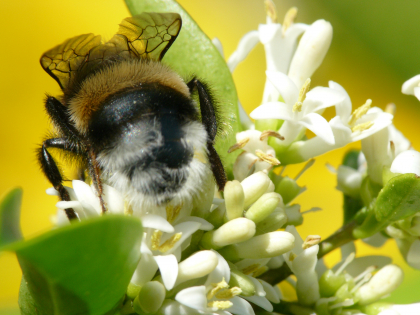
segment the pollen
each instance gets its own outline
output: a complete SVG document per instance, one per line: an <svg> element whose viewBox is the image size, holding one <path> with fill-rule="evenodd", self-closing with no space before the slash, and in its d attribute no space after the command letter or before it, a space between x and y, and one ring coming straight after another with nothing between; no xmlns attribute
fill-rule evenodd
<svg viewBox="0 0 420 315"><path fill-rule="evenodd" d="M219 299L229 299L242 293L242 290L238 287L233 287L229 289L225 289L220 291L215 294L215 297Z"/></svg>
<svg viewBox="0 0 420 315"><path fill-rule="evenodd" d="M260 137L261 142L262 141L271 136L277 138L281 140L284 140L284 137L279 134L280 133L270 130L266 130L264 131L263 131Z"/></svg>
<svg viewBox="0 0 420 315"><path fill-rule="evenodd" d="M367 112L370 108L372 103L372 99L368 99L365 104L354 110L354 111L352 115L349 120L348 124L351 126L352 125L360 118L367 113Z"/></svg>
<svg viewBox="0 0 420 315"><path fill-rule="evenodd" d="M227 282L226 282L224 278L223 278L221 282L217 283L212 283L213 289L210 290L207 295L207 299L209 300L213 298L220 290L223 290L229 288L229 286Z"/></svg>
<svg viewBox="0 0 420 315"><path fill-rule="evenodd" d="M291 262L295 259L297 255L292 252L289 254L289 261L291 261Z"/></svg>
<svg viewBox="0 0 420 315"><path fill-rule="evenodd" d="M280 161L271 155L269 154L267 154L262 151L258 149L255 151L255 155L259 157L261 160L266 162L272 165L279 165L280 163Z"/></svg>
<svg viewBox="0 0 420 315"><path fill-rule="evenodd" d="M228 153L230 153L239 149L242 149L250 140L250 138L246 137L248 138L245 138L237 143L236 143L233 145L228 149Z"/></svg>
<svg viewBox="0 0 420 315"><path fill-rule="evenodd" d="M155 230L151 237L151 246L152 250L158 250L163 253L164 253L171 249L180 239L182 235L182 233L177 233L172 236L161 245L160 246L161 239L163 232L159 230Z"/></svg>
<svg viewBox="0 0 420 315"><path fill-rule="evenodd" d="M368 129L372 127L373 126L373 122L369 121L368 122L362 123L357 125L352 128L352 132L361 131L367 130Z"/></svg>
<svg viewBox="0 0 420 315"><path fill-rule="evenodd" d="M390 103L386 105L385 112L390 114L395 115L396 109L396 105L394 103Z"/></svg>
<svg viewBox="0 0 420 315"><path fill-rule="evenodd" d="M303 244L302 245L302 249L307 249L311 247L320 243L321 241L321 237L317 235L308 235L305 240Z"/></svg>
<svg viewBox="0 0 420 315"><path fill-rule="evenodd" d="M183 205L182 204L174 206L170 204L166 206L167 221L170 223L172 223L178 216L181 210Z"/></svg>
<svg viewBox="0 0 420 315"><path fill-rule="evenodd" d="M293 7L289 9L286 14L282 25L282 34L284 38L286 32L288 29L294 22L296 18L298 10L296 7Z"/></svg>
<svg viewBox="0 0 420 315"><path fill-rule="evenodd" d="M214 308L220 310L222 310L230 308L233 304L232 302L228 301L212 301L207 304L207 306L210 308Z"/></svg>
<svg viewBox="0 0 420 315"><path fill-rule="evenodd" d="M274 2L271 0L265 0L264 2L265 4L265 8L268 19L269 17L272 23L277 23L277 17L276 8Z"/></svg>
<svg viewBox="0 0 420 315"><path fill-rule="evenodd" d="M310 78L308 78L303 85L299 92L298 100L297 101L294 105L292 109L293 112L301 112L303 104L303 103L310 88L310 84L311 82Z"/></svg>

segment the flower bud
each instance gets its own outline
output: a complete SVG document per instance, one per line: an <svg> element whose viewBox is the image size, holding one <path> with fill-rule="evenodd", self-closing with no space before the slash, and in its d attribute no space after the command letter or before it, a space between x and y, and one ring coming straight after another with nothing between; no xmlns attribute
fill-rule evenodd
<svg viewBox="0 0 420 315"><path fill-rule="evenodd" d="M355 296L358 300L359 305L366 305L375 302L385 296L389 294L397 288L401 283L403 279L403 272L401 268L395 265L391 264L384 267L375 274L369 282L365 284L357 290Z"/></svg>
<svg viewBox="0 0 420 315"><path fill-rule="evenodd" d="M287 217L282 207L277 207L272 213L263 220L257 223L256 230L256 234L254 235L260 235L266 233L275 231L281 228L285 225L287 221Z"/></svg>
<svg viewBox="0 0 420 315"><path fill-rule="evenodd" d="M244 179L241 183L244 191L244 195L245 199L244 204L245 210L250 206L256 201L266 192L270 184L270 180L266 173L260 171L251 175Z"/></svg>
<svg viewBox="0 0 420 315"><path fill-rule="evenodd" d="M239 181L235 180L233 181L228 181L225 186L224 191L224 195L226 210L226 214L227 220L231 220L240 217L242 217L244 209L244 199L245 201L244 192L242 186Z"/></svg>
<svg viewBox="0 0 420 315"><path fill-rule="evenodd" d="M272 193L267 193L260 197L245 213L245 217L257 223L261 222L263 220L272 213L282 200L281 196L277 193L271 192Z"/></svg>
<svg viewBox="0 0 420 315"><path fill-rule="evenodd" d="M133 308L137 313L141 314L145 313L148 314L155 314L162 304L165 298L165 294L166 292L165 288L163 284L157 281L150 281L143 286L140 291L138 295L133 302Z"/></svg>
<svg viewBox="0 0 420 315"><path fill-rule="evenodd" d="M276 182L275 192L279 193L282 196L284 204L288 204L291 201L298 195L299 195L301 191L301 187L296 183L296 181L292 179L287 176L283 177L277 184Z"/></svg>
<svg viewBox="0 0 420 315"><path fill-rule="evenodd" d="M420 174L420 152L418 152L414 150L406 150L408 151L404 151L397 156L392 163L390 168L390 172L403 174L408 173L413 173L417 175L418 177Z"/></svg>
<svg viewBox="0 0 420 315"><path fill-rule="evenodd" d="M130 282L128 286L126 294L129 299L134 300L137 296L139 293L142 287L142 286L137 285L131 282Z"/></svg>
<svg viewBox="0 0 420 315"><path fill-rule="evenodd" d="M249 239L254 236L255 232L255 223L249 219L241 217L229 221L216 230L209 231L203 235L201 242L201 246L206 249L218 249L225 246L245 241Z"/></svg>
<svg viewBox="0 0 420 315"><path fill-rule="evenodd" d="M332 27L330 23L324 20L317 20L306 30L301 39L290 65L288 75L298 87L302 86L307 78L310 78L315 71L321 64L329 48L332 38Z"/></svg>
<svg viewBox="0 0 420 315"><path fill-rule="evenodd" d="M256 293L256 289L253 283L248 276L242 273L241 271L237 270L231 269L231 274L229 283L229 287L239 287L242 291L241 295L246 296L252 296Z"/></svg>
<svg viewBox="0 0 420 315"><path fill-rule="evenodd" d="M276 231L274 232L268 233L254 237L244 242L237 244L224 247L219 251L227 260L237 260L247 258L257 259L262 258L269 258L277 256L290 251L294 246L294 236L290 233L282 231Z"/></svg>
<svg viewBox="0 0 420 315"><path fill-rule="evenodd" d="M179 285L179 284L189 280L199 278L207 275L215 269L218 263L218 258L216 254L211 251L205 250L197 252L178 264L178 276L176 281L175 286Z"/></svg>
<svg viewBox="0 0 420 315"><path fill-rule="evenodd" d="M341 273L341 274L336 275L332 270L328 269L323 274L319 280L319 283L320 293L322 297L333 297L336 292L346 281L345 275Z"/></svg>

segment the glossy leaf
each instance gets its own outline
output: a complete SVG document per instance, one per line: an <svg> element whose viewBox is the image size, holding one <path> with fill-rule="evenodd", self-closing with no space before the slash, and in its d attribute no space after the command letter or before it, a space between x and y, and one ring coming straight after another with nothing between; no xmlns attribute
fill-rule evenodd
<svg viewBox="0 0 420 315"><path fill-rule="evenodd" d="M58 228L33 239L14 243L8 249L16 253L23 272L19 301L22 314L95 314L99 315L112 314L119 305L123 298L129 282L140 258L140 248L142 233L142 226L138 219L131 217L109 215Z"/></svg>
<svg viewBox="0 0 420 315"><path fill-rule="evenodd" d="M232 166L235 159L239 152L227 154L227 150L232 144L236 142L235 135L240 130L240 126L238 110L238 101L235 86L230 72L223 58L207 36L199 27L187 12L175 1L171 0L126 0L126 3L132 15L139 14L143 12L175 12L180 14L182 18L182 27L179 35L171 47L166 54L162 61L176 71L182 76L187 78L193 75L209 84L213 91L220 109L223 118L221 127L225 132L218 138L216 138L216 149L223 161L227 172L230 177L232 173Z"/></svg>
<svg viewBox="0 0 420 315"><path fill-rule="evenodd" d="M20 228L20 210L22 195L22 188L15 188L5 195L0 204L0 249L4 246L11 243L16 241L22 239L22 234Z"/></svg>
<svg viewBox="0 0 420 315"><path fill-rule="evenodd" d="M377 220L381 222L388 221L389 223L406 218L420 211L420 178L413 174L403 174L389 180L377 197L375 208L375 213Z"/></svg>

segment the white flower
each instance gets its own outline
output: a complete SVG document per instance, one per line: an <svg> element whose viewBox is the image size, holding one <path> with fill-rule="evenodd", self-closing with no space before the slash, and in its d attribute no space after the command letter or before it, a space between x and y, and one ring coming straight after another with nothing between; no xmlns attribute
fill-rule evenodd
<svg viewBox="0 0 420 315"><path fill-rule="evenodd" d="M300 141L293 143L281 157L283 163L287 164L292 163L298 163L317 156L359 140L368 139L385 128L392 124L393 115L382 110L376 107L370 108L371 101L369 100L363 105L351 113L352 107L350 98L345 90L337 83L330 81L328 86L332 89L345 95L344 99L336 104L336 116L329 121L329 124L334 136L334 144L326 143L324 139L317 136L305 141ZM367 149L370 146L366 145Z"/></svg>
<svg viewBox="0 0 420 315"><path fill-rule="evenodd" d="M313 305L320 297L318 279L315 269L317 262L317 256L319 249L319 245L320 237L316 236L306 239L305 244L294 226L288 225L285 230L290 233L295 237L295 241L293 249L290 252L283 254L283 258L297 278L296 289L299 302L303 305Z"/></svg>
<svg viewBox="0 0 420 315"><path fill-rule="evenodd" d="M268 137L273 136L282 137L278 134L270 131L262 132L255 130L247 130L236 134L237 143L230 148L229 152L239 149L245 150L237 158L233 167L234 178L241 181L255 172L265 170L269 170L274 165L279 165L281 161L277 161L275 152L273 148L267 144Z"/></svg>
<svg viewBox="0 0 420 315"><path fill-rule="evenodd" d="M402 86L402 92L403 94L414 95L420 100L420 75L417 75L412 78L406 81Z"/></svg>
<svg viewBox="0 0 420 315"><path fill-rule="evenodd" d="M175 300L188 308L196 310L197 313L190 313L193 314L220 314L229 315L227 314L251 315L255 314L250 304L242 298L238 296L242 292L240 288L236 287L230 288L228 284L230 279L230 270L229 266L224 258L215 252L219 261L217 266L209 275L204 285L189 287L178 292L175 297Z"/></svg>
<svg viewBox="0 0 420 315"><path fill-rule="evenodd" d="M420 176L420 154L418 151L412 150L402 151L399 155L398 154L392 163L390 168L391 172L396 173L406 174L407 173L413 173L417 175L418 176Z"/></svg>
<svg viewBox="0 0 420 315"><path fill-rule="evenodd" d="M309 82L307 81L300 90L288 76L280 72L267 71L266 75L280 93L285 102L271 102L263 104L257 108L251 113L251 117L255 119L280 119L285 120L279 132L286 140L279 142L280 145L287 146L297 139L299 135L302 136L305 128L310 130L324 141L330 145L334 145L335 142L332 130L326 119L321 116L319 112L342 101L345 97L342 93L329 88L321 87L317 87L309 91Z"/></svg>

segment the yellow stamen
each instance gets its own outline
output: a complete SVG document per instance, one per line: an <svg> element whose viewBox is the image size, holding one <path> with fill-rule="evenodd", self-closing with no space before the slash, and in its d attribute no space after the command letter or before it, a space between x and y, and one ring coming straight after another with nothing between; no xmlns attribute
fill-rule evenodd
<svg viewBox="0 0 420 315"><path fill-rule="evenodd" d="M368 110L369 110L372 103L372 100L368 99L365 104L356 109L351 116L348 124L351 126L352 125L360 118L365 114L366 114Z"/></svg>
<svg viewBox="0 0 420 315"><path fill-rule="evenodd" d="M208 300L212 299L215 295L215 294L221 290L226 289L229 287L228 282L227 284L224 278L223 278L221 282L217 283L213 283L211 284L214 288L208 292L207 297Z"/></svg>
<svg viewBox="0 0 420 315"><path fill-rule="evenodd" d="M210 308L215 308L219 310L222 310L230 308L233 304L232 302L228 301L212 301L207 304L207 306Z"/></svg>
<svg viewBox="0 0 420 315"><path fill-rule="evenodd" d="M266 0L264 1L265 5L265 8L267 16L269 17L272 23L277 23L277 17L276 8L274 2L271 0Z"/></svg>
<svg viewBox="0 0 420 315"><path fill-rule="evenodd" d="M352 132L361 131L367 130L368 129L373 126L373 122L369 121L368 122L362 123L357 125L352 128Z"/></svg>
<svg viewBox="0 0 420 315"><path fill-rule="evenodd" d="M321 237L317 235L308 235L305 240L303 244L302 245L302 249L307 249L311 247L320 243L321 241Z"/></svg>
<svg viewBox="0 0 420 315"><path fill-rule="evenodd" d="M263 131L260 137L261 142L262 141L271 136L277 138L281 140L284 140L284 137L279 134L280 133L270 130L266 130L264 131Z"/></svg>
<svg viewBox="0 0 420 315"><path fill-rule="evenodd" d="M282 25L282 33L283 37L284 37L287 30L294 22L295 19L298 11L296 7L293 7L289 9L286 14Z"/></svg>
<svg viewBox="0 0 420 315"><path fill-rule="evenodd" d="M396 109L396 105L394 103L390 103L386 105L385 112L387 113L391 113L389 114L395 115Z"/></svg>
<svg viewBox="0 0 420 315"><path fill-rule="evenodd" d="M291 261L291 262L295 259L297 255L292 252L289 254L289 261Z"/></svg>
<svg viewBox="0 0 420 315"><path fill-rule="evenodd" d="M260 275L261 275L267 271L268 271L269 268L266 266L262 266L256 270L256 271L251 275L256 278L257 277Z"/></svg>
<svg viewBox="0 0 420 315"><path fill-rule="evenodd" d="M239 149L242 149L250 140L250 138L244 138L244 139L233 145L228 149L228 153L230 153Z"/></svg>
<svg viewBox="0 0 420 315"><path fill-rule="evenodd" d="M161 239L163 232L159 230L155 230L151 237L151 246L152 250L158 250L163 253L167 252L170 249L179 241L182 235L182 232L176 234L172 236L161 245L160 244Z"/></svg>
<svg viewBox="0 0 420 315"><path fill-rule="evenodd" d="M215 297L219 299L228 299L233 298L233 297L242 293L242 290L238 287L231 287L233 288L222 290L214 295L216 296Z"/></svg>
<svg viewBox="0 0 420 315"><path fill-rule="evenodd" d="M253 264L241 270L243 274L249 275L253 273L260 268L260 264Z"/></svg>
<svg viewBox="0 0 420 315"><path fill-rule="evenodd" d="M166 206L167 221L170 223L171 223L176 219L180 212L180 209L181 211L183 205L182 204L174 206L170 204Z"/></svg>
<svg viewBox="0 0 420 315"><path fill-rule="evenodd" d="M272 165L279 165L280 163L280 161L271 155L267 154L262 151L258 149L255 152L255 153L261 160L266 162Z"/></svg>
<svg viewBox="0 0 420 315"><path fill-rule="evenodd" d="M303 85L299 92L298 100L297 101L294 105L292 109L294 113L295 112L298 111L299 113L302 109L303 103L306 97L307 92L309 91L311 80L308 78Z"/></svg>

